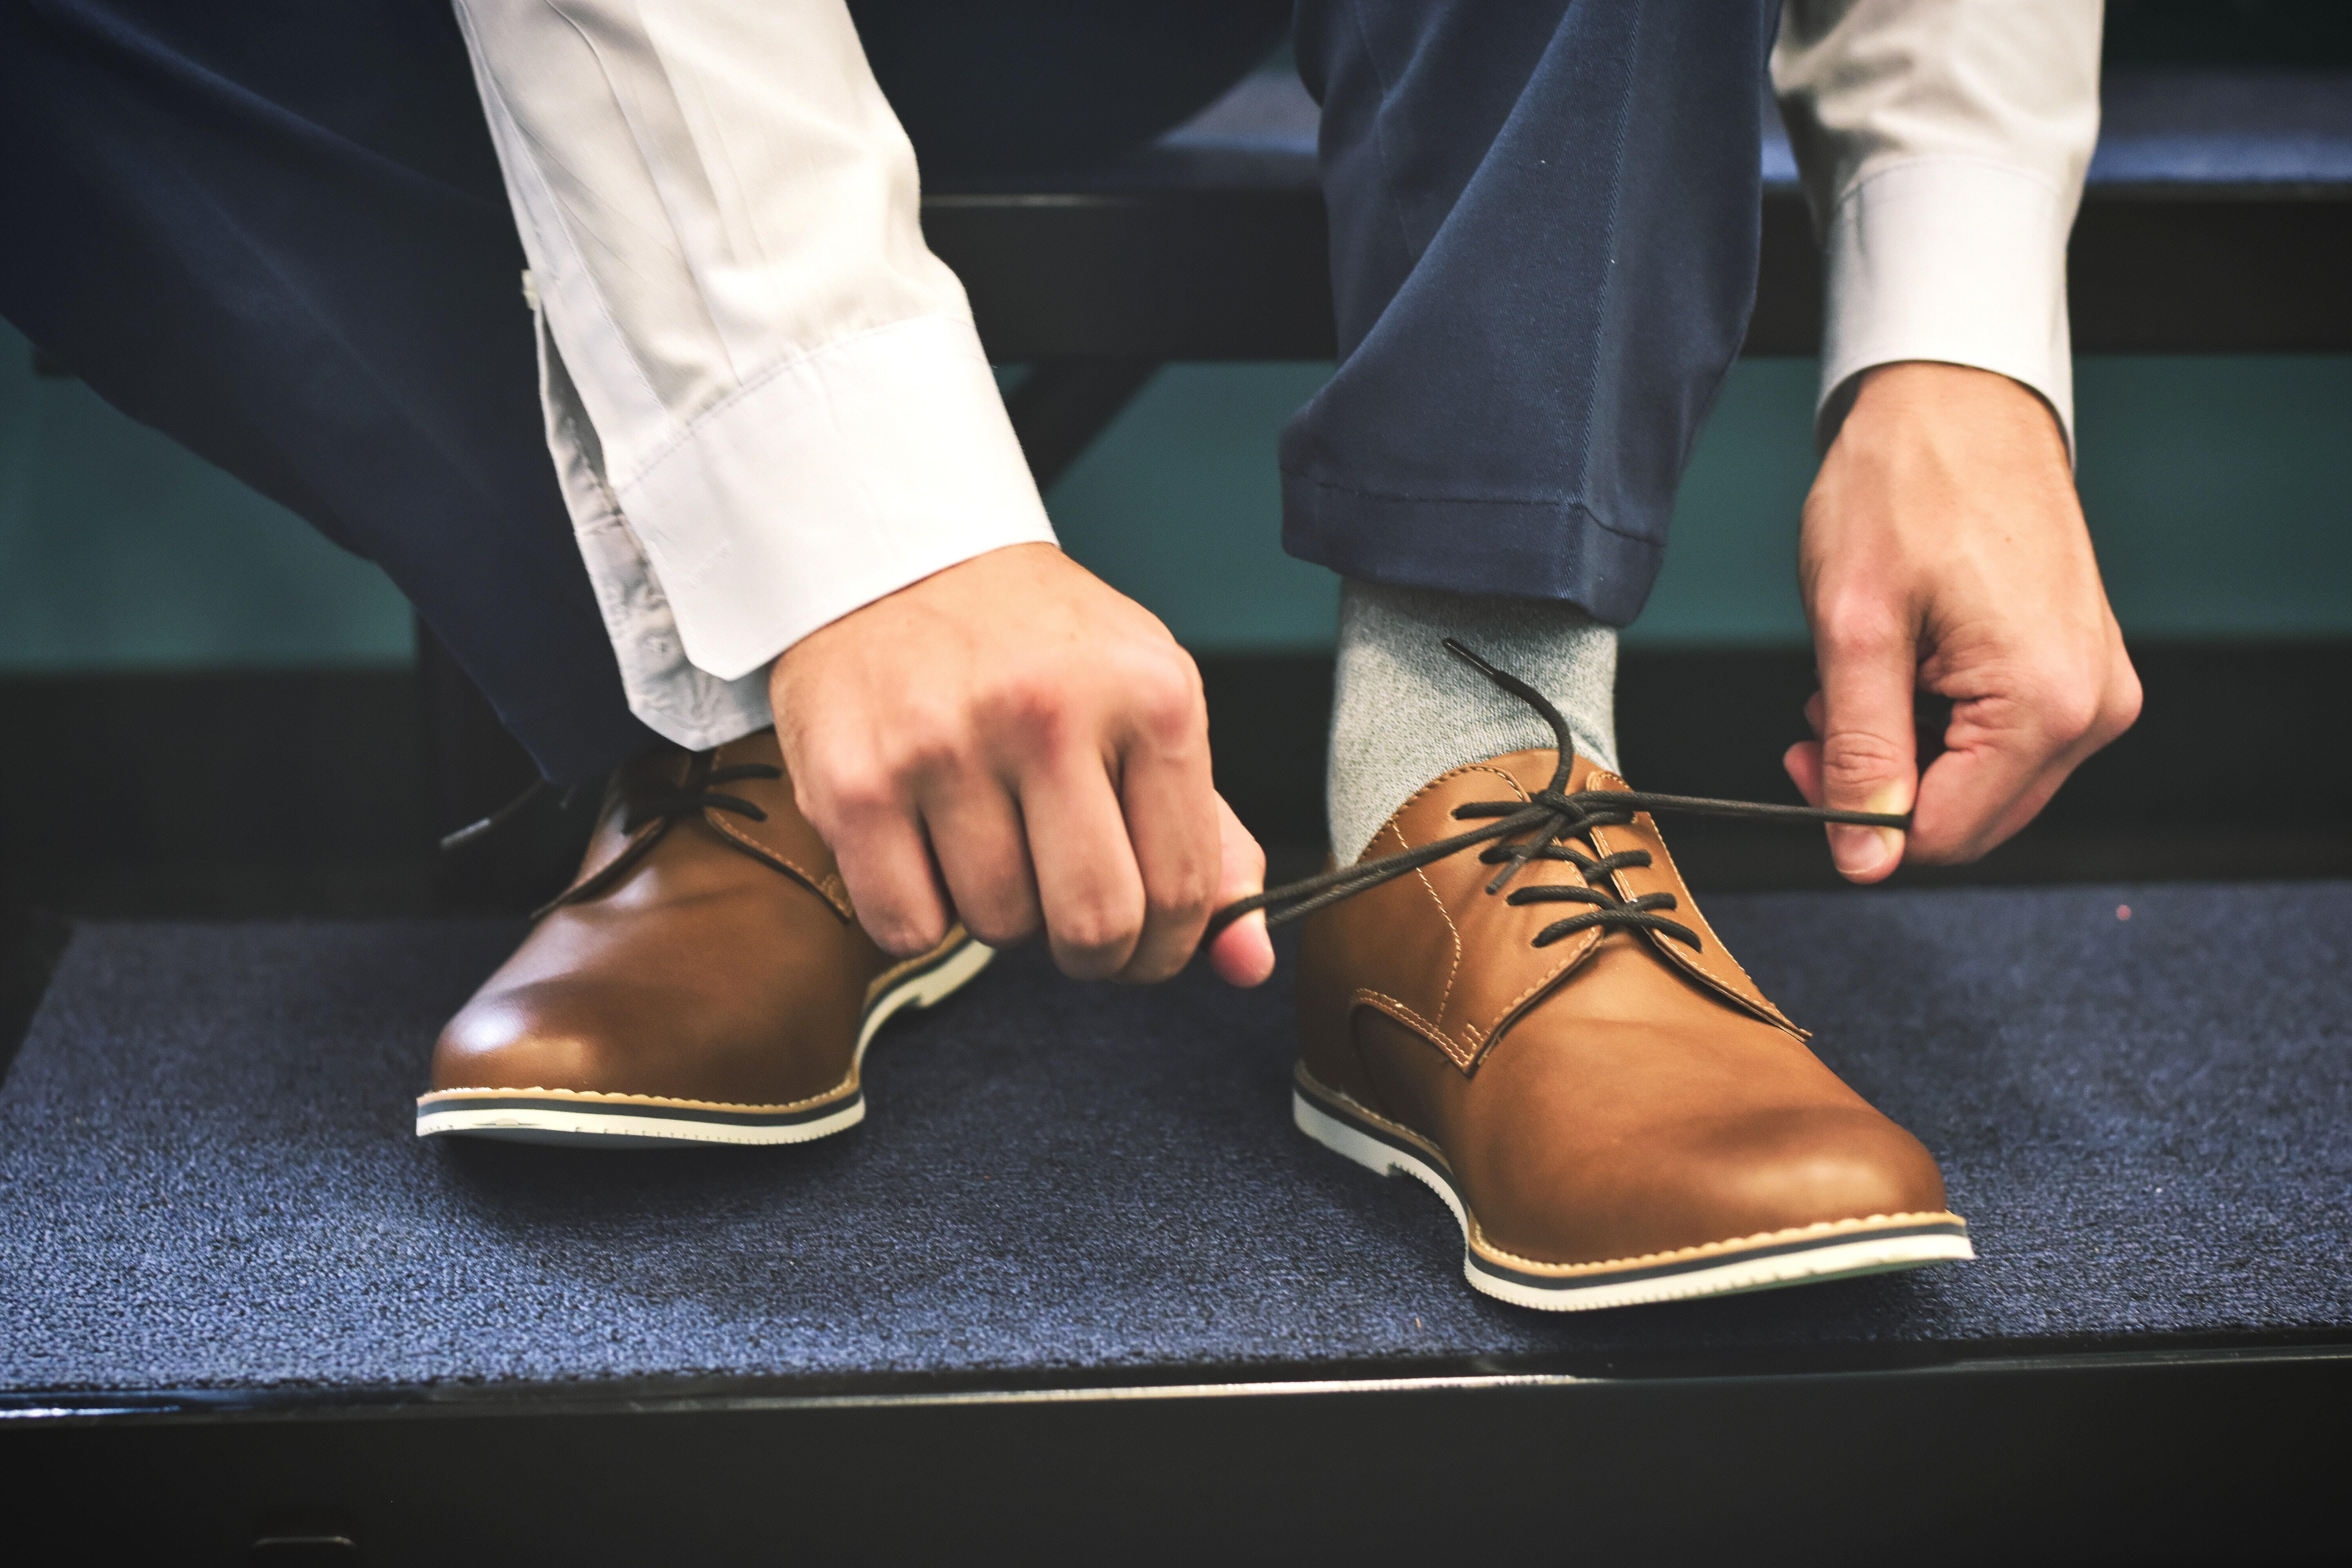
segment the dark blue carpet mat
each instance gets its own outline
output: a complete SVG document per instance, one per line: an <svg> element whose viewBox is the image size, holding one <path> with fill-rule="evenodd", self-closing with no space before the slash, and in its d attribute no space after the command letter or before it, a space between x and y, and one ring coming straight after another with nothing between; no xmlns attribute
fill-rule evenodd
<svg viewBox="0 0 2352 1568"><path fill-rule="evenodd" d="M1708 911L1767 990L1816 1031L1827 1059L1936 1150L1984 1258L1979 1264L1755 1296L1555 1317L1495 1304L1465 1288L1454 1223L1418 1184L1374 1177L1311 1146L1287 1124L1287 997L1230 993L1198 976L1150 993L1071 984L1016 953L955 1001L886 1033L870 1058L871 1117L847 1136L801 1149L613 1154L417 1142L409 1118L432 1035L516 935L508 924L94 925L77 933L0 1099L0 1389L289 1388L623 1377L786 1377L826 1387L941 1373L983 1381L1190 1377L1230 1368L1555 1364L1604 1366L1700 1355L1728 1365L1961 1347L2334 1337L2352 1322L2352 885L1721 897Z"/></svg>

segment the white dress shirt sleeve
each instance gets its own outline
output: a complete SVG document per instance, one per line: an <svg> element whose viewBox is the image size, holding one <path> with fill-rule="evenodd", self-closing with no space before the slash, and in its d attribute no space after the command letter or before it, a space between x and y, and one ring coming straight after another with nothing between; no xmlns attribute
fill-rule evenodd
<svg viewBox="0 0 2352 1568"><path fill-rule="evenodd" d="M872 76L843 0L457 0L530 268L551 447L635 710L656 730L688 746L710 746L767 722L763 667L806 634L898 588L990 549L1054 539L955 278L922 242L914 153Z"/></svg>
<svg viewBox="0 0 2352 1568"><path fill-rule="evenodd" d="M2073 447L2071 355L2065 290L2065 249L2097 132L2101 0L1787 0L1770 68L1825 255L1827 279L1819 430L1825 446L1851 403L1853 378L1871 366L1903 360L1937 360L1996 371L2027 384L2049 402Z"/></svg>

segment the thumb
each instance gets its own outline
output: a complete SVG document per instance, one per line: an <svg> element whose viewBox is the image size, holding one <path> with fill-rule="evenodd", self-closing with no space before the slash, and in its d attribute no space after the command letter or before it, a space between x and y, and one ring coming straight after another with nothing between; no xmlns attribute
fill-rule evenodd
<svg viewBox="0 0 2352 1568"><path fill-rule="evenodd" d="M1252 987L1263 983L1274 973L1275 956L1263 911L1254 911L1222 930L1210 944L1210 963L1219 977L1236 986ZM1263 849L1238 820L1220 793L1216 797L1220 826L1221 868L1215 909L1263 891L1265 862Z"/></svg>
<svg viewBox="0 0 2352 1568"><path fill-rule="evenodd" d="M1807 706L1817 741L1791 748L1786 765L1811 803L1834 809L1899 814L1910 810L1918 786L1912 700L1916 679L1916 648L1909 637L1888 637L1852 642L1822 637L1820 648L1821 689ZM1893 828L1832 824L1827 830L1832 858L1840 873L1857 884L1876 882L1892 874L1905 853L1905 834Z"/></svg>

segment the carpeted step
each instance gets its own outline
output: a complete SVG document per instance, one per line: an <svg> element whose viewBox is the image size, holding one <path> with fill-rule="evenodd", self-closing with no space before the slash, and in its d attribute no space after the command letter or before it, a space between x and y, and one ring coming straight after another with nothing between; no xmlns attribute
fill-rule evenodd
<svg viewBox="0 0 2352 1568"><path fill-rule="evenodd" d="M1977 1264L1753 1296L1564 1316L1519 1311L1468 1290L1454 1222L1417 1184L1374 1177L1313 1147L1288 1125L1289 1006L1281 984L1237 994L1198 974L1150 992L1062 982L1034 953L1013 953L951 1003L892 1026L869 1057L867 1123L806 1148L613 1154L416 1141L409 1127L433 1035L519 934L501 922L81 926L0 1093L0 1390L359 1389L506 1381L760 1377L834 1389L947 1377L983 1384L1213 1376L1249 1369L1861 1365L1991 1351L2339 1338L2352 1320L2352 883L1759 895L1708 900L1724 938L1843 1075L1936 1152L1982 1257Z"/></svg>

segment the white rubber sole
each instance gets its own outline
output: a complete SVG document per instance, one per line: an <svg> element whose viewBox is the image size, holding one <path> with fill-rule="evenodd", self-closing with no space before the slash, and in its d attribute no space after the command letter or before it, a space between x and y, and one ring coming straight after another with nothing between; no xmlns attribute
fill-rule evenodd
<svg viewBox="0 0 2352 1568"><path fill-rule="evenodd" d="M780 1145L812 1142L846 1130L865 1119L862 1061L876 1035L891 1017L908 1007L930 1007L975 978L995 956L994 949L967 937L964 942L897 980L869 1004L860 1026L847 1088L798 1107L739 1107L643 1096L530 1090L443 1091L419 1099L415 1131L421 1137L454 1135L525 1142L605 1148L651 1149L713 1144Z"/></svg>
<svg viewBox="0 0 2352 1568"><path fill-rule="evenodd" d="M1517 1306L1549 1311L1583 1310L1772 1289L1974 1258L1965 1223L1955 1216L1916 1216L1917 1222L1785 1238L1759 1238L1754 1247L1654 1262L1632 1261L1623 1268L1562 1276L1517 1268L1479 1254L1471 1244L1471 1217L1449 1173L1422 1152L1294 1087L1294 1121L1300 1131L1328 1149L1382 1175L1403 1174L1423 1183L1445 1203L1464 1234L1465 1279L1474 1289Z"/></svg>

